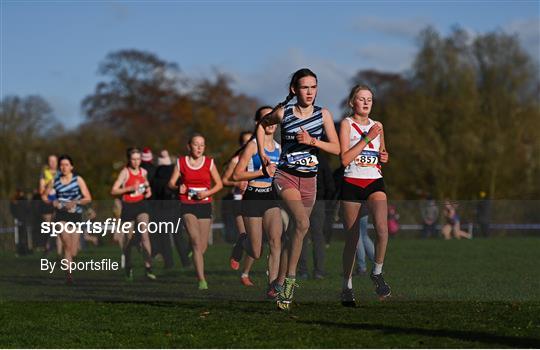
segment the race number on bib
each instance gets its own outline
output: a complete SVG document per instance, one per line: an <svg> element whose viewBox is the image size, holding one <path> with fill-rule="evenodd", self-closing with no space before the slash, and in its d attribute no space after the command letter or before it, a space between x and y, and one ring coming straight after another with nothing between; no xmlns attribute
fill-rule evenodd
<svg viewBox="0 0 540 350"><path fill-rule="evenodd" d="M306 166L310 167L315 166L318 164L318 160L316 155L311 154L308 152L292 152L294 153L287 154L287 162L289 165L302 166Z"/></svg>
<svg viewBox="0 0 540 350"><path fill-rule="evenodd" d="M197 194L201 192L205 191L208 189L205 187L190 187L187 192L188 199L193 200L198 200L197 198ZM204 200L203 198L202 201L208 201L209 199L207 196Z"/></svg>
<svg viewBox="0 0 540 350"><path fill-rule="evenodd" d="M378 164L379 157L378 156L378 152L370 151L363 150L360 155L356 157L354 161L355 165L363 167L369 166L373 166Z"/></svg>

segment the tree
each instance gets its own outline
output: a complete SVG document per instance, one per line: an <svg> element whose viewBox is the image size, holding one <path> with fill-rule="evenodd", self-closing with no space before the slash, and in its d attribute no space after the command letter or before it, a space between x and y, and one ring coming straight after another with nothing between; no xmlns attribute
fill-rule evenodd
<svg viewBox="0 0 540 350"><path fill-rule="evenodd" d="M58 125L53 115L50 105L40 96L29 96L25 97L7 96L0 103L0 142L2 146L2 152L0 152L0 163L4 165L0 169L0 195L6 199L17 187L27 189L37 188L39 173L44 161L43 150L46 144L46 139Z"/></svg>

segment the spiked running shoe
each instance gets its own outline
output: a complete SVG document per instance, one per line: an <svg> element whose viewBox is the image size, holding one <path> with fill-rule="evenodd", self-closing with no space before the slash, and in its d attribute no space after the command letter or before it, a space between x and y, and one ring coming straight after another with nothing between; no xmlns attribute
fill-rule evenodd
<svg viewBox="0 0 540 350"><path fill-rule="evenodd" d="M249 276L241 276L240 280L242 285L246 286L247 287L251 287L256 285L251 281L251 280Z"/></svg>
<svg viewBox="0 0 540 350"><path fill-rule="evenodd" d="M243 252L243 241L247 238L247 234L243 234L238 237L238 238L236 242L233 247L230 258L230 267L234 270L238 270L240 266L240 262L242 258Z"/></svg>
<svg viewBox="0 0 540 350"><path fill-rule="evenodd" d="M157 278L155 274L153 273L151 268L146 268L146 270L145 275L147 279L152 280L156 280Z"/></svg>
<svg viewBox="0 0 540 350"><path fill-rule="evenodd" d="M296 283L294 278L286 278L284 282L282 290L278 294L276 300L277 305L278 309L283 310L289 310L292 303L294 292L294 288L299 286Z"/></svg>
<svg viewBox="0 0 540 350"><path fill-rule="evenodd" d="M371 274L370 277L371 279L375 285L376 289L376 293L379 297L382 300L390 296L391 294L391 290L388 284L384 281L383 275L382 273L377 275Z"/></svg>
<svg viewBox="0 0 540 350"><path fill-rule="evenodd" d="M277 282L273 282L269 284L267 289L266 294L267 299L271 299L275 300L279 292L282 290L283 286L276 283Z"/></svg>
<svg viewBox="0 0 540 350"><path fill-rule="evenodd" d="M341 297L341 302L342 306L347 307L356 307L356 303L354 294L353 289L351 289L347 288L347 289L342 290Z"/></svg>
<svg viewBox="0 0 540 350"><path fill-rule="evenodd" d="M198 285L198 289L201 290L208 290L208 285L206 280L199 280Z"/></svg>

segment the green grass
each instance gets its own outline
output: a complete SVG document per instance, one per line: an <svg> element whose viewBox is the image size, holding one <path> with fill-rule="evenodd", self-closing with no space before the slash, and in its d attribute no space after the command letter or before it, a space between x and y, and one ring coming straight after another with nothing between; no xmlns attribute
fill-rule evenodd
<svg viewBox="0 0 540 350"><path fill-rule="evenodd" d="M296 303L291 312L278 312L272 302L264 300L265 278L265 262L259 261L252 276L258 287L247 288L240 285L238 273L228 270L229 246L221 244L210 247L206 255L209 291L199 292L193 270L174 269L167 271L155 268L160 280L148 283L142 276L142 268L136 269L134 283L123 282L123 272L88 272L75 275L76 285L69 287L64 285L61 271L52 275L39 271L39 256L14 258L11 253L0 253L0 347L189 347L193 348L238 347L290 348L429 347L481 348L492 347L540 347L540 238L507 238L505 239L448 241L395 239L390 241L385 268L385 276L393 291L393 298L384 302L378 302L368 277L356 277L353 281L360 307L353 309L342 308L339 303L341 243L337 242L327 250L327 279L301 281L296 293ZM118 257L118 248L93 248L81 254L79 261L98 257Z"/></svg>

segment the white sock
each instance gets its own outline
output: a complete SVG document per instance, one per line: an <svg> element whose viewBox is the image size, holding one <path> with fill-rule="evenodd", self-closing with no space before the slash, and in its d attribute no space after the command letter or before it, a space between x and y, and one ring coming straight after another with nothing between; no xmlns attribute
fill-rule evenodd
<svg viewBox="0 0 540 350"><path fill-rule="evenodd" d="M241 276L241 278L245 278L249 277L249 274L247 273L242 273Z"/></svg>
<svg viewBox="0 0 540 350"><path fill-rule="evenodd" d="M352 278L344 278L343 280L342 289L352 289Z"/></svg>
<svg viewBox="0 0 540 350"><path fill-rule="evenodd" d="M373 272L371 272L375 275L381 274L382 272L383 264L381 263L382 264L375 263L374 265Z"/></svg>

